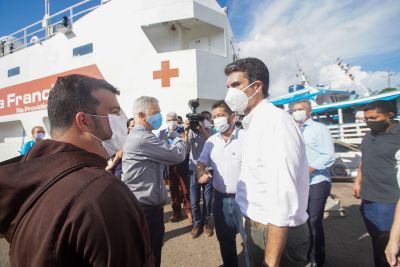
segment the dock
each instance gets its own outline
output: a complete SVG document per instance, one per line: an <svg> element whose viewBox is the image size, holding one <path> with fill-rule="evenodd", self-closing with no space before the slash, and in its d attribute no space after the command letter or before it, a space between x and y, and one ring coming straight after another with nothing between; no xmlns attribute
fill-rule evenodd
<svg viewBox="0 0 400 267"><path fill-rule="evenodd" d="M360 201L352 196L352 181L334 181L331 193L340 201L340 205L345 210L341 213L327 212L324 220L324 224L326 236L326 262L325 267L352 267L356 266L373 267L373 263L372 248L370 238L367 233L359 211ZM164 245L162 253L162 267L207 267L222 266L222 260L220 255L219 246L216 236L207 237L203 235L195 239L191 239L190 235L191 227L186 219L176 223L169 222L168 219L172 214L171 206L167 203L164 214L165 228ZM8 248L8 244L4 239L0 239L0 267L9 267ZM243 252L240 236L237 234L237 245L239 257L239 263L243 266L244 261Z"/></svg>

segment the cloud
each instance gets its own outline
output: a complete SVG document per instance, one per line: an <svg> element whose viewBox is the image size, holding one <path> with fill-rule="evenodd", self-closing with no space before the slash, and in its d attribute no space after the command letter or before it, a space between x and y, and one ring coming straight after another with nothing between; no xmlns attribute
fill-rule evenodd
<svg viewBox="0 0 400 267"><path fill-rule="evenodd" d="M373 90L378 90L387 87L387 74L384 70L372 72L364 70L356 64L358 59L367 58L372 59L384 54L398 53L400 49L399 43L400 37L400 6L396 0L380 1L367 0L363 1L354 0L344 1L313 1L278 0L274 1L267 1L253 9L254 21L248 34L239 41L240 57L253 56L258 57L266 63L270 71L271 81L271 87L270 92L273 97L286 93L288 86L296 82L296 56L301 66L306 73L311 84L323 83L334 88L356 89L356 85L349 80L335 65L336 58L341 57L354 64L350 71L358 80ZM392 77L394 87L400 83L400 73L394 73Z"/></svg>

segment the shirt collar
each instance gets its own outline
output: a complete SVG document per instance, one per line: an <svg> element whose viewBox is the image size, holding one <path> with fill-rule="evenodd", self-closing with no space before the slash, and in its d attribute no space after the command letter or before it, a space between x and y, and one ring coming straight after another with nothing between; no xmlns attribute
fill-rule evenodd
<svg viewBox="0 0 400 267"><path fill-rule="evenodd" d="M396 122L395 121L395 126L394 124L393 128L386 132L388 134L396 134L400 132L400 123Z"/></svg>
<svg viewBox="0 0 400 267"><path fill-rule="evenodd" d="M310 118L306 120L303 124L303 126L308 126L314 122L312 118Z"/></svg>
<svg viewBox="0 0 400 267"><path fill-rule="evenodd" d="M267 102L268 104L267 99L265 99L258 103L256 107L254 107L252 111L243 118L242 123L244 129L247 130L254 116L257 112L257 110L261 109L262 105L265 105Z"/></svg>
<svg viewBox="0 0 400 267"><path fill-rule="evenodd" d="M133 127L132 131L147 131L151 132L151 130L140 124L136 124L134 128Z"/></svg>
<svg viewBox="0 0 400 267"><path fill-rule="evenodd" d="M237 139L239 130L240 130L240 127L236 127L236 125L232 133L229 137L229 138L226 143L226 145L230 143L232 139ZM224 141L222 134L223 133L218 132L217 135L217 136L220 140Z"/></svg>

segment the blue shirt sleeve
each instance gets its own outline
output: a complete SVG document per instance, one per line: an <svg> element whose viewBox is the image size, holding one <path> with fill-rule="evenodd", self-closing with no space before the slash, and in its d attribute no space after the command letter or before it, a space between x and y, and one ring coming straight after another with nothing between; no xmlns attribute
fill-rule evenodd
<svg viewBox="0 0 400 267"><path fill-rule="evenodd" d="M33 146L35 143L35 141L31 140L33 141L30 141L24 144L20 152L20 154L21 156L26 154Z"/></svg>
<svg viewBox="0 0 400 267"><path fill-rule="evenodd" d="M321 125L321 127L316 127L313 129L319 131L314 133L314 137L316 140L316 145L315 149L319 152L319 156L313 159L309 159L309 163L312 168L319 170L323 170L330 167L335 161L335 156L333 142L330 133L329 129L326 127Z"/></svg>

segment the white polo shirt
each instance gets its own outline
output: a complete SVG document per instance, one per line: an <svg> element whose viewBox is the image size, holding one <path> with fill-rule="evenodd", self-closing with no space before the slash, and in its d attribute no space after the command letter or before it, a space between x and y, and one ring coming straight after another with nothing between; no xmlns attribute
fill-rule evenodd
<svg viewBox="0 0 400 267"><path fill-rule="evenodd" d="M265 224L271 224L282 227L287 226L294 227L305 223L308 218L307 210L309 186L309 178L305 147L301 134L293 119L287 112L276 107L265 100L257 105L243 120L243 126L246 130L246 138L243 145L243 150L241 174L238 182L236 200L243 214L253 220Z"/></svg>
<svg viewBox="0 0 400 267"><path fill-rule="evenodd" d="M198 161L201 162L207 166L211 166L213 170L213 187L220 192L232 194L236 193L236 188L241 169L242 155L242 147L245 135L244 131L238 128L235 128L227 142L225 142L221 134L222 133L217 133L208 138L204 146Z"/></svg>

